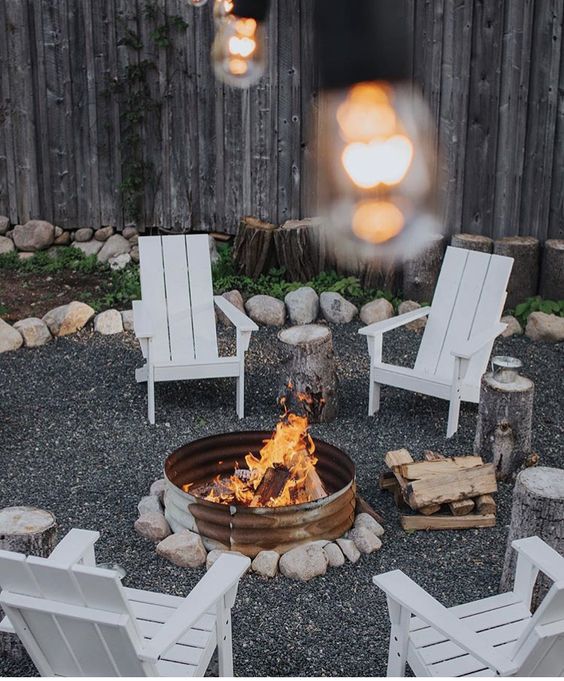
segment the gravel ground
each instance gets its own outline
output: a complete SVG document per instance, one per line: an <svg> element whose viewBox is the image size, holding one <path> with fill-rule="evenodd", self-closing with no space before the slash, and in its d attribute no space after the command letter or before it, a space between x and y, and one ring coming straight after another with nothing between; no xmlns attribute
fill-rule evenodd
<svg viewBox="0 0 564 681"><path fill-rule="evenodd" d="M71 526L99 530L98 561L116 561L127 569L126 585L185 595L202 575L202 570L182 570L158 558L152 546L133 532L137 501L160 474L164 457L172 449L195 438L229 430L273 428L278 412L275 401L279 359L273 331L262 329L252 339L247 371L247 417L240 423L235 416L234 381L225 379L157 385L157 426L149 426L146 419L146 388L135 383L132 375L141 355L132 337L95 337L88 332L38 348L0 355L0 506L27 504L52 510L59 520L61 537ZM340 373L340 415L333 424L313 426L312 433L346 450L356 463L359 489L368 501L386 516L386 534L382 550L303 585L281 577L266 582L251 574L243 579L234 611L234 650L236 674L248 676L376 676L385 674L389 627L385 599L370 581L374 574L400 567L447 606L496 593L504 555L512 487L503 484L498 495L499 515L496 529L406 534L398 526L398 513L387 494L378 491L377 481L385 452L405 445L417 458L426 447L451 455L471 453L477 412L476 405L463 405L459 432L449 441L444 440L448 403L390 388L382 389L382 411L374 418L367 418L368 362L364 339L356 335L357 324L333 329ZM526 372L536 383L534 447L544 465L560 466L564 448L561 387L564 347L530 343L525 337L498 341L495 352L512 354L524 360ZM402 330L389 334L384 359L407 363L415 357L419 335ZM29 661L0 661L0 675L30 675L36 673Z"/></svg>

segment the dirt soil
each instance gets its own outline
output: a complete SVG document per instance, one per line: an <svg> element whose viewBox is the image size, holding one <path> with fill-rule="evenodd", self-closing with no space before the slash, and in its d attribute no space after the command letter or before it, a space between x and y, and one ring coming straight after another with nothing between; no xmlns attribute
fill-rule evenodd
<svg viewBox="0 0 564 681"><path fill-rule="evenodd" d="M41 317L54 307L66 304L74 300L81 300L85 293L89 293L94 297L99 297L103 284L99 274L86 274L77 272L63 271L52 275L2 270L0 274L0 307L4 310L1 315L4 320L12 323L28 317Z"/></svg>

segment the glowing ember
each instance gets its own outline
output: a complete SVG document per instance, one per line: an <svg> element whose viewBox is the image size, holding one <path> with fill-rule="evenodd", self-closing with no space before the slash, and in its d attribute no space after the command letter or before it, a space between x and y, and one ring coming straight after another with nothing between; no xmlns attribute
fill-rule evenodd
<svg viewBox="0 0 564 681"><path fill-rule="evenodd" d="M191 488L191 493L213 502L225 504L237 504L252 507L274 507L305 503L328 496L316 469L315 445L308 431L309 426L307 417L286 412L277 425L272 437L266 440L257 457L251 453L245 456L246 468L237 468L233 475L217 476L212 483L204 486L189 483L182 486L185 493Z"/></svg>

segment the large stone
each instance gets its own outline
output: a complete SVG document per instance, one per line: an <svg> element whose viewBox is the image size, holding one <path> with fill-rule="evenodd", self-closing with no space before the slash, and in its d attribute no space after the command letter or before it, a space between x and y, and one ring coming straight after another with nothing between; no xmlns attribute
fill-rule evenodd
<svg viewBox="0 0 564 681"><path fill-rule="evenodd" d="M348 536L355 544L360 553L369 554L381 548L382 544L381 540L366 527L355 527L349 532Z"/></svg>
<svg viewBox="0 0 564 681"><path fill-rule="evenodd" d="M342 551L346 558L352 563L356 563L360 557L360 553L354 542L350 539L344 538L338 538L336 541L337 544Z"/></svg>
<svg viewBox="0 0 564 681"><path fill-rule="evenodd" d="M110 309L97 314L94 320L94 331L103 335L113 335L124 332L121 313L118 310Z"/></svg>
<svg viewBox="0 0 564 681"><path fill-rule="evenodd" d="M41 346L52 340L52 337L48 327L43 320L36 318L26 318L15 323L14 328L18 330L22 336L26 347L36 347Z"/></svg>
<svg viewBox="0 0 564 681"><path fill-rule="evenodd" d="M193 568L203 566L206 562L207 553L200 536L197 534L188 530L184 530L178 533L172 534L158 544L156 550L158 555L167 559L174 564L180 567L186 567Z"/></svg>
<svg viewBox="0 0 564 681"><path fill-rule="evenodd" d="M55 237L54 244L56 246L67 246L71 245L71 234L69 231L65 231L61 230L61 234Z"/></svg>
<svg viewBox="0 0 564 681"><path fill-rule="evenodd" d="M326 554L328 559L328 563L330 567L340 567L345 563L345 559L344 555L342 551L337 544L330 542L323 547L323 549Z"/></svg>
<svg viewBox="0 0 564 681"><path fill-rule="evenodd" d="M136 227L132 225L127 225L129 226L125 226L122 232L122 236L126 239L130 240L133 236L138 236L138 231Z"/></svg>
<svg viewBox="0 0 564 681"><path fill-rule="evenodd" d="M21 347L24 341L22 336L19 331L0 318L0 353L15 350Z"/></svg>
<svg viewBox="0 0 564 681"><path fill-rule="evenodd" d="M294 291L289 292L285 297L285 303L287 308L291 323L295 325L302 325L309 324L317 320L319 309L319 297L313 288L309 287L302 287Z"/></svg>
<svg viewBox="0 0 564 681"><path fill-rule="evenodd" d="M5 235L8 231L10 228L10 222L8 217L4 216L0 216L0 235Z"/></svg>
<svg viewBox="0 0 564 681"><path fill-rule="evenodd" d="M97 255L103 246L102 242L93 240L86 242L73 242L71 247L81 250L85 256Z"/></svg>
<svg viewBox="0 0 564 681"><path fill-rule="evenodd" d="M164 478L161 478L152 483L150 487L150 494L158 497L162 503L164 498L164 494L166 489L166 483Z"/></svg>
<svg viewBox="0 0 564 681"><path fill-rule="evenodd" d="M74 234L74 242L87 242L91 240L94 234L94 230L90 228L81 228L76 230Z"/></svg>
<svg viewBox="0 0 564 681"><path fill-rule="evenodd" d="M140 258L139 255L139 249L137 245L136 245L131 248L130 255L134 263L139 263Z"/></svg>
<svg viewBox="0 0 564 681"><path fill-rule="evenodd" d="M152 513L163 514L163 510L162 506L158 497L154 495L149 495L141 498L137 506L139 514L140 515L148 514Z"/></svg>
<svg viewBox="0 0 564 681"><path fill-rule="evenodd" d="M95 240L100 242L104 242L111 237L114 233L114 228L111 226L105 226L97 229L94 235Z"/></svg>
<svg viewBox="0 0 564 681"><path fill-rule="evenodd" d="M523 335L523 330L518 320L514 316L508 315L501 318L501 322L507 324L507 328L501 333L502 337L510 337L514 335Z"/></svg>
<svg viewBox="0 0 564 681"><path fill-rule="evenodd" d="M123 253L119 255L114 256L107 261L109 265L112 270L117 271L125 269L132 260L130 253Z"/></svg>
<svg viewBox="0 0 564 681"><path fill-rule="evenodd" d="M281 556L279 563L280 572L285 576L289 578L301 581L308 581L313 578L325 574L328 566L328 557L324 550L321 546L314 544L306 544L292 549Z"/></svg>
<svg viewBox="0 0 564 681"><path fill-rule="evenodd" d="M103 263L107 262L112 258L121 254L130 252L131 248L129 241L119 234L114 234L105 241L101 249L98 253L98 260Z"/></svg>
<svg viewBox="0 0 564 681"><path fill-rule="evenodd" d="M528 337L535 341L542 341L554 343L564 341L564 317L560 317L553 314L548 314L541 312L534 312L529 315L525 332Z"/></svg>
<svg viewBox="0 0 564 681"><path fill-rule="evenodd" d="M134 321L133 310L125 310L121 312L123 327L124 331L129 332L134 332Z"/></svg>
<svg viewBox="0 0 564 681"><path fill-rule="evenodd" d="M213 549L207 554L206 563L206 569L209 570L213 565L223 554L228 553L231 555L235 555L243 557L245 556L241 553L236 551L231 551L228 549Z"/></svg>
<svg viewBox="0 0 564 681"><path fill-rule="evenodd" d="M18 250L29 252L44 250L53 244L55 237L55 228L51 223L41 220L30 220L24 225L18 225L14 228L13 239Z"/></svg>
<svg viewBox="0 0 564 681"><path fill-rule="evenodd" d="M49 328L50 331L53 336L64 336L72 334L82 329L90 320L95 315L95 311L87 304L78 301L74 301L66 305L60 306L51 310L42 318Z"/></svg>
<svg viewBox="0 0 564 681"><path fill-rule="evenodd" d="M245 313L245 309L244 302L242 295L238 290L232 290L222 294L222 297L227 300L243 313ZM231 323L225 314L218 308L216 308L216 313L218 321L222 326L231 326Z"/></svg>
<svg viewBox="0 0 564 681"><path fill-rule="evenodd" d="M410 300L402 302L398 307L398 314L400 315L414 311L421 308L421 306L418 302ZM408 330L419 331L425 328L427 321L427 317L423 317L413 321L405 325Z"/></svg>
<svg viewBox="0 0 564 681"><path fill-rule="evenodd" d="M171 530L163 514L161 513L144 513L135 521L134 526L137 533L153 542L160 542L170 535L171 535Z"/></svg>
<svg viewBox="0 0 564 681"><path fill-rule="evenodd" d="M9 238L4 236L0 236L0 255L8 253L14 251L15 247L13 241Z"/></svg>
<svg viewBox="0 0 564 681"><path fill-rule="evenodd" d="M389 301L383 298L379 298L366 304L361 308L360 317L362 322L367 325L388 319L394 316L393 307Z"/></svg>
<svg viewBox="0 0 564 681"><path fill-rule="evenodd" d="M250 318L257 323L266 326L284 326L286 315L286 305L281 301L268 295L255 295L246 302L245 308Z"/></svg>
<svg viewBox="0 0 564 681"><path fill-rule="evenodd" d="M381 524L376 521L370 514L366 513L361 513L355 517L354 527L363 527L367 529L379 538L385 533L385 531Z"/></svg>
<svg viewBox="0 0 564 681"><path fill-rule="evenodd" d="M258 553L251 563L251 567L254 572L263 577L272 578L276 576L278 572L278 565L280 556L276 551L266 550Z"/></svg>
<svg viewBox="0 0 564 681"><path fill-rule="evenodd" d="M351 322L358 314L358 308L353 304L344 298L341 294L334 292L323 292L320 296L320 304L321 312L325 320L331 323L340 324Z"/></svg>

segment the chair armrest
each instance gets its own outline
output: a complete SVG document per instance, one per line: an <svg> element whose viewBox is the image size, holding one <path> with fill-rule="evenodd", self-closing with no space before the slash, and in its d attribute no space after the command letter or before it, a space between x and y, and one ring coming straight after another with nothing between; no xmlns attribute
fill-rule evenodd
<svg viewBox="0 0 564 681"><path fill-rule="evenodd" d="M523 556L532 564L552 580L556 582L564 580L564 557L562 556L537 536L533 536L527 538L516 540L512 542L512 547L518 552L518 560Z"/></svg>
<svg viewBox="0 0 564 681"><path fill-rule="evenodd" d="M476 335L468 340L461 343L451 354L462 359L469 359L475 354L481 350L489 343L494 341L496 337L506 329L507 324L499 322L493 326L494 327Z"/></svg>
<svg viewBox="0 0 564 681"><path fill-rule="evenodd" d="M132 305L133 309L134 323L134 330L137 338L149 338L153 336L153 330L151 320L143 301L133 301Z"/></svg>
<svg viewBox="0 0 564 681"><path fill-rule="evenodd" d="M362 335L373 336L386 332L402 326L428 315L431 311L431 307L424 307L389 319L374 323L368 326L362 328L357 332Z"/></svg>
<svg viewBox="0 0 564 681"><path fill-rule="evenodd" d="M94 564L94 545L100 536L99 532L77 529L71 529L56 546L48 557L49 562L54 562L63 567L69 567L74 564L85 561L89 564Z"/></svg>
<svg viewBox="0 0 564 681"><path fill-rule="evenodd" d="M142 659L155 663L178 639L235 586L250 566L250 559L242 556L223 554L219 558L186 598L182 604L164 625L160 627L158 633L145 645L140 653Z"/></svg>
<svg viewBox="0 0 564 681"><path fill-rule="evenodd" d="M373 582L383 590L390 599L411 612L486 665L492 668L502 675L509 675L518 670L505 655L501 654L483 638L479 636L462 621L435 599L400 570L396 570L373 577Z"/></svg>
<svg viewBox="0 0 564 681"><path fill-rule="evenodd" d="M216 305L226 316L239 331L254 331L258 330L258 325L254 322L246 315L233 305L232 303L222 296L214 296L214 302Z"/></svg>

